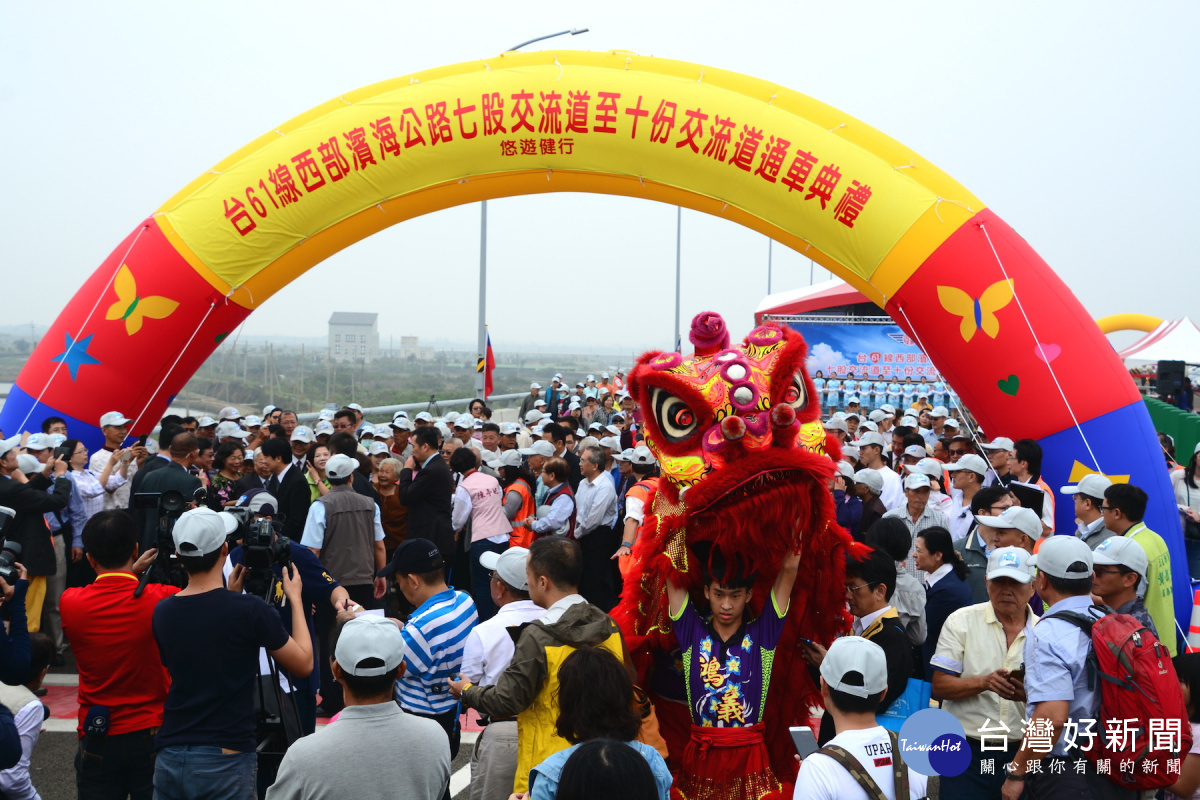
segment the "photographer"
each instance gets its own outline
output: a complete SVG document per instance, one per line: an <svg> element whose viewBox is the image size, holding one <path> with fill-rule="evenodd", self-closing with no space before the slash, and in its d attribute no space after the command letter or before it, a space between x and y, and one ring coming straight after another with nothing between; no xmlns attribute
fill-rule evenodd
<svg viewBox="0 0 1200 800"><path fill-rule="evenodd" d="M30 665L31 649L25 610L25 597L29 585L25 568L14 561L16 548L10 549L6 541L1 558L9 571L10 579L15 572L17 579L10 583L0 574L0 588L3 604L0 608L6 612L9 620L7 633L0 626L0 682L16 686L27 679ZM12 515L12 510L5 507L0 507L0 532Z"/></svg>
<svg viewBox="0 0 1200 800"><path fill-rule="evenodd" d="M78 716L79 747L75 761L79 800L127 794L137 800L152 797L154 768L154 731L161 727L169 683L152 631L152 616L157 603L179 591L178 587L148 583L139 597L133 597L138 576L154 561L157 551L152 549L139 556L138 531L131 516L123 510L104 510L91 517L81 532L87 560L99 575L89 586L66 589L59 602L63 628L77 662L79 711ZM107 729L89 730L88 715L107 719Z"/></svg>
<svg viewBox="0 0 1200 800"><path fill-rule="evenodd" d="M257 746L254 696L258 672L259 648L265 648L285 670L303 679L313 671L313 652L304 613L300 574L290 567L283 576L283 591L291 608L293 637L289 637L277 615L262 599L241 594L245 566L234 569L228 590L224 586L223 567L229 549L225 538L238 527L235 516L199 507L182 514L171 533L178 557L189 578L187 588L157 605L153 615L153 633L172 681L164 709L162 728L155 739L158 749L154 783L156 800L219 798L223 800L253 800L256 796Z"/></svg>
<svg viewBox="0 0 1200 800"><path fill-rule="evenodd" d="M169 451L170 461L153 471L143 470L144 478L135 490L134 503L139 495L179 492L186 501L190 502L198 489L202 487L201 481L188 471L198 453L198 439L191 434L182 431L172 438ZM142 530L141 541L143 550L156 546L160 514L147 508L139 508L136 512L141 514Z"/></svg>
<svg viewBox="0 0 1200 800"><path fill-rule="evenodd" d="M331 577L315 554L309 548L296 546L289 549L290 562L299 573L302 583L302 606L310 640L315 640L313 619L310 609L328 602L336 612L346 609L353 610L362 608L351 601L345 588ZM316 723L316 697L319 686L319 671L315 663L316 647L314 651L314 670L307 678L295 678L282 669L279 677L287 680L293 690L304 735L314 733ZM248 509L257 520L272 520L277 510L275 497L264 490L253 490L237 500L237 507ZM267 602L277 609L286 631L291 634L292 616L290 608L285 609L282 604L283 597L278 588L280 584L275 584L275 588ZM248 545L244 539L229 554L231 569L236 569L245 562L244 548ZM270 569L276 580L282 581L283 569L278 559L274 559ZM279 540L279 535L272 524L272 542Z"/></svg>

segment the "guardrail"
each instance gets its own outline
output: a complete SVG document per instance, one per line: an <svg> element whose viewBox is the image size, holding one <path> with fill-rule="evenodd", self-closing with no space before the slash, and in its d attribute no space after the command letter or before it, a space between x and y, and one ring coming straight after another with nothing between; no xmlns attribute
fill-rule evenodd
<svg viewBox="0 0 1200 800"><path fill-rule="evenodd" d="M465 411L468 403L475 399L474 397L439 400L434 396L428 401L364 408L362 412L364 417L380 415L392 416L398 411L424 411L429 410L436 415L441 415L450 410L458 410ZM525 397L527 393L514 393L489 396L487 400L488 405L494 407L497 402L517 400ZM297 415L301 423L317 420L320 412L307 412ZM430 409L437 409L436 413Z"/></svg>

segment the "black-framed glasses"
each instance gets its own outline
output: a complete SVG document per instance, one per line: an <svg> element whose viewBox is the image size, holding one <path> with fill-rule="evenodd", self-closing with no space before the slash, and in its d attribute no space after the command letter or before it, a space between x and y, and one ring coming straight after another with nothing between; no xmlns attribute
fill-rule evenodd
<svg viewBox="0 0 1200 800"><path fill-rule="evenodd" d="M1096 575L1117 574L1121 574L1125 571L1118 567L1114 567L1109 569L1105 569L1096 565L1093 569L1093 573Z"/></svg>
<svg viewBox="0 0 1200 800"><path fill-rule="evenodd" d="M1112 507L1102 505L1099 509L1102 513L1117 510Z"/></svg>

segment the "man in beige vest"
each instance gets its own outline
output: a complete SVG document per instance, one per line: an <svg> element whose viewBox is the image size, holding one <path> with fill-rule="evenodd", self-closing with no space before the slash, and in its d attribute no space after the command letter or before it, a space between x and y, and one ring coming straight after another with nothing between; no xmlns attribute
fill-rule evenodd
<svg viewBox="0 0 1200 800"><path fill-rule="evenodd" d="M384 536L379 508L373 500L354 491L351 481L358 464L354 458L339 454L330 458L326 465L326 474L331 486L330 491L310 506L301 542L315 553L331 576L345 588L351 600L365 608L378 608L386 591L386 580L374 576L386 563ZM318 659L321 666L321 710L334 714L342 708L342 691L330 672L328 653ZM315 621L318 642L327 643L336 619L334 610L327 604L317 604Z"/></svg>

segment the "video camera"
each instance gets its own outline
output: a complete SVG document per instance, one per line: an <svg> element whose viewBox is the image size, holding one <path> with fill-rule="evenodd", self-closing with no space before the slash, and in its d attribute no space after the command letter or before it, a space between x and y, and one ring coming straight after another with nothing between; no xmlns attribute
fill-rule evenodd
<svg viewBox="0 0 1200 800"><path fill-rule="evenodd" d="M195 491L190 501L185 500L182 491L170 490L160 493L139 493L134 495L132 507L147 512L152 510L156 513L155 544L157 555L153 564L144 572L134 593L134 597L140 597L146 584L151 582L176 586L181 588L187 585L186 572L177 560L172 532L177 520L188 508L189 502L202 503L207 497L206 490L202 487Z"/></svg>
<svg viewBox="0 0 1200 800"><path fill-rule="evenodd" d="M238 539L242 544L243 562L247 570L244 586L245 592L259 597L270 604L274 599L277 579L272 567L277 565L285 569L291 564L290 539L276 536L272 519L258 519L249 508L232 507L223 511L238 518L238 528L227 537L231 548Z"/></svg>
<svg viewBox="0 0 1200 800"><path fill-rule="evenodd" d="M4 506L0 506L0 540L4 541L0 552L0 576L10 585L14 585L19 576L15 564L21 553L21 544L3 539L3 531L11 519L15 518L16 513L14 509Z"/></svg>

